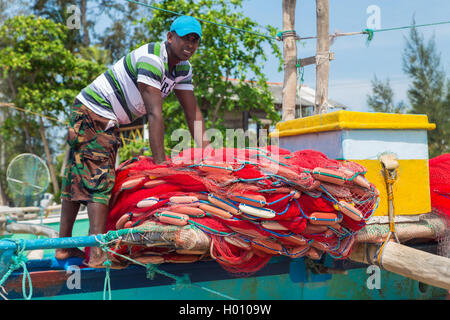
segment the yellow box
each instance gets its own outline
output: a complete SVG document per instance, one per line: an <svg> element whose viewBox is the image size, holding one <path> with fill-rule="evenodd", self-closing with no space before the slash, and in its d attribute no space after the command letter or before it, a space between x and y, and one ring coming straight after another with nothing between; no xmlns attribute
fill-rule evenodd
<svg viewBox="0 0 450 320"><path fill-rule="evenodd" d="M383 152L391 152L396 154L399 161L398 177L394 185L394 204L396 216L411 216L431 212L429 181L427 130L435 129L435 124L429 123L427 115L394 114L344 111L339 111L330 113L281 122L276 125L276 131L271 133L271 138L278 137L280 147L293 151L307 149L312 149L322 152L332 159L356 161L367 168L366 178L377 186L380 193L380 202L374 216L385 216L388 212L386 186L381 170L382 168L378 158Z"/></svg>

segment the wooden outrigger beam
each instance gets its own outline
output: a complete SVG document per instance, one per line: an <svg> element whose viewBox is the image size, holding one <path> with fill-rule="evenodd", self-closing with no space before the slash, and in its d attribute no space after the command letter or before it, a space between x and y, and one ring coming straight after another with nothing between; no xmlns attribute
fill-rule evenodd
<svg viewBox="0 0 450 320"><path fill-rule="evenodd" d="M391 241L385 244L380 255L378 250L379 246L374 244L362 243L356 243L349 258L352 261L374 265L375 263L386 270L433 286L450 290L450 259L445 257L436 255Z"/></svg>
<svg viewBox="0 0 450 320"><path fill-rule="evenodd" d="M393 184L397 176L396 170L400 167L396 154L389 152L381 154L379 159L384 171L388 197L388 209L389 225L390 231L382 246L372 244L356 243L349 258L354 261L371 264L376 264L388 271L434 286L450 290L450 259L419 250L400 244L396 235L393 196ZM398 242L393 241L394 239Z"/></svg>

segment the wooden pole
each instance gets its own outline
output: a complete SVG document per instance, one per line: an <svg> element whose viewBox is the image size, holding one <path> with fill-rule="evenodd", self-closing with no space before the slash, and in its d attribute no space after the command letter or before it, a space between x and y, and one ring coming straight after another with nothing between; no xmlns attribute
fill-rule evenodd
<svg viewBox="0 0 450 320"><path fill-rule="evenodd" d="M283 96L282 103L282 121L290 120L295 118L296 93L297 79L297 50L295 32L295 15L296 0L283 0L283 31L294 31L294 32L283 33L283 38L284 76Z"/></svg>
<svg viewBox="0 0 450 320"><path fill-rule="evenodd" d="M44 236L48 238L58 238L59 234L57 231L50 227L43 225L39 225L19 223L10 223L6 224L6 231L10 233L21 234L30 234L38 236Z"/></svg>
<svg viewBox="0 0 450 320"><path fill-rule="evenodd" d="M316 60L316 81L315 104L314 113L317 114L328 113L328 87L330 58L329 51L330 42L329 39L329 0L316 0L317 33Z"/></svg>
<svg viewBox="0 0 450 320"><path fill-rule="evenodd" d="M433 286L450 290L450 259L419 250L394 242L388 242L384 247L381 257L381 266L386 270ZM378 245L363 243L356 243L353 248L349 259L358 262L369 264L377 264L377 253Z"/></svg>

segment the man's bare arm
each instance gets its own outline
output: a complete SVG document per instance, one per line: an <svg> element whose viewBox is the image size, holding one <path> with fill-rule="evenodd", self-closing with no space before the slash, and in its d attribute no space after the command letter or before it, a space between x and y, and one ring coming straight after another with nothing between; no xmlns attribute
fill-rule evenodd
<svg viewBox="0 0 450 320"><path fill-rule="evenodd" d="M198 105L193 91L187 90L174 90L175 94L177 97L183 109L190 132L192 136L193 136L198 147L202 147L204 148L208 146L210 142L204 138L205 129L205 125L203 116L200 109ZM199 132L195 133L195 123L200 126Z"/></svg>
<svg viewBox="0 0 450 320"><path fill-rule="evenodd" d="M138 83L138 87L143 99L147 113L148 120L149 126L149 141L153 159L156 164L164 162L166 158L164 146L164 121L162 115L162 98L160 90L156 88L142 83Z"/></svg>

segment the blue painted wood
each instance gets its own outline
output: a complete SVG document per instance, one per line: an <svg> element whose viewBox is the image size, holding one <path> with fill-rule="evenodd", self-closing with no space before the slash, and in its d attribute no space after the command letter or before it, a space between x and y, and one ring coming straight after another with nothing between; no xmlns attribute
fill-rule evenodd
<svg viewBox="0 0 450 320"><path fill-rule="evenodd" d="M55 263L54 259L46 259L48 260L31 261L26 264L32 278L33 284L33 298L45 297L50 295L57 296L61 296L73 294L82 294L94 292L103 292L105 276L105 269L83 268L79 269L82 284L79 290L69 288L66 284L66 279L70 277L72 272L68 270L67 265L61 262ZM200 261L195 263L185 264L163 264L158 266L159 269L172 275L179 277L187 274L191 283L195 283L247 278L245 275L238 275L232 274L223 269L216 261ZM156 273L153 279L146 279L146 268L136 265L130 265L126 269L120 270L110 270L110 274L111 288L113 292L119 290L144 288L148 287L171 286L175 285L175 280L169 277ZM289 273L290 263L291 259L284 257L268 264L262 269L250 277L254 279L262 277L284 274ZM8 290L8 299L22 299L21 286L16 285L21 282L22 272L13 272L6 284L6 288L11 287L12 283L15 283L18 290ZM44 273L44 283L36 283L39 273Z"/></svg>
<svg viewBox="0 0 450 320"><path fill-rule="evenodd" d="M18 245L26 250L47 249L67 248L84 247L88 247L99 246L101 241L103 240L103 235L94 235L92 236L69 237L63 238L39 239L27 239L29 240L17 239L16 241L12 241L7 239L3 240L0 240L0 252L7 250L17 250Z"/></svg>
<svg viewBox="0 0 450 320"><path fill-rule="evenodd" d="M221 299L220 293L241 299L327 299L331 298L352 299L377 299L381 298L402 299L432 298L443 299L446 294L446 290L430 287L424 291L418 282L383 271L383 287L379 290L369 290L366 286L367 275L366 271L367 265L355 263L348 260L335 260L327 256L321 263L330 268L348 270L348 275L315 274L305 266L304 259L292 259L282 256L274 258L260 271L248 277L227 272L215 261L203 261L187 264L164 264L157 266L162 270L177 277L187 274L193 286L185 286L178 295L174 279L158 274L152 279L147 279L145 267L131 265L125 270L110 270L112 295L114 299L159 299L163 297L178 299ZM27 266L31 276L33 287L33 299L102 299L105 279L105 269L83 268L80 259L60 261L53 259L28 261ZM32 240L20 242L20 247L26 245L27 249L93 246L99 244L95 236L69 238ZM19 269L11 274L4 285L8 292L8 299L22 299L22 281L23 271ZM3 253L0 257L0 262L6 267L17 246L15 242L5 240L0 242ZM78 266L82 284L80 289L72 288L67 284L73 272L73 266ZM417 249L431 252L437 247L431 244ZM201 288L213 289L212 293Z"/></svg>
<svg viewBox="0 0 450 320"><path fill-rule="evenodd" d="M343 151L342 147L343 139L342 131L328 131L326 132L314 133L310 133L301 135L281 137L279 143L280 147L288 150L292 152L300 150L316 150L321 152L325 154L328 158L335 159L343 159Z"/></svg>
<svg viewBox="0 0 450 320"><path fill-rule="evenodd" d="M204 261L187 264L164 264L159 266L162 270L178 276L188 274L193 285L189 286L177 287L174 280L158 274L152 279L146 279L145 268L133 265L124 270L111 270L111 279L112 299L141 300L146 299L192 300L219 299L224 300L226 296L236 299L255 300L253 299L286 300L311 299L366 299L445 299L447 292L443 289L422 285L418 282L381 270L381 288L372 290L367 287L366 282L368 276L364 267L350 270L345 274L323 275L308 272L304 282L293 282L289 275L290 269L298 267L291 264L292 259L284 257L275 257L262 270L248 277L227 273L216 261ZM33 299L49 299L102 300L106 269L94 269L90 268L80 269L81 277L81 288L71 288L66 284L72 274L61 265L55 263L51 259L27 263L33 280ZM22 290L22 272L14 272L5 285L9 299L23 299Z"/></svg>

